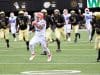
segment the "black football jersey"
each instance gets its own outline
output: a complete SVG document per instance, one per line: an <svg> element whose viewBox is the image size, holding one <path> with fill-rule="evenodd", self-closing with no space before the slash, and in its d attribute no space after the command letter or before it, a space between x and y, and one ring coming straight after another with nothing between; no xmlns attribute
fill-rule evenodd
<svg viewBox="0 0 100 75"><path fill-rule="evenodd" d="M17 21L17 25L19 25L19 29L23 30L27 29L28 21L28 17L24 16L18 16Z"/></svg>
<svg viewBox="0 0 100 75"><path fill-rule="evenodd" d="M4 29L8 28L8 18L6 17L0 17L0 29L3 28Z"/></svg>
<svg viewBox="0 0 100 75"><path fill-rule="evenodd" d="M56 25L57 28L60 28L64 26L65 22L65 20L63 16L61 15L55 16L55 15L52 17L54 25ZM59 23L60 23L60 25L56 24Z"/></svg>

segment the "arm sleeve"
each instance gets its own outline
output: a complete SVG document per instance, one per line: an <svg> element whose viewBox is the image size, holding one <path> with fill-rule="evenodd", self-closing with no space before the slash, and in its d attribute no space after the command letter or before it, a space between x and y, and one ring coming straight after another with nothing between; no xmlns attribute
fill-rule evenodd
<svg viewBox="0 0 100 75"><path fill-rule="evenodd" d="M49 16L48 16L50 24L51 25L53 25L53 22L51 17Z"/></svg>

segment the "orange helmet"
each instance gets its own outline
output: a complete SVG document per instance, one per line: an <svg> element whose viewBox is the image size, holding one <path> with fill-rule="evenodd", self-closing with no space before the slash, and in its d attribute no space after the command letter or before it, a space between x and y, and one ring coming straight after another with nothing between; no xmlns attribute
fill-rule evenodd
<svg viewBox="0 0 100 75"><path fill-rule="evenodd" d="M41 19L45 18L44 17L43 13L39 12L35 14L37 15L36 16L40 18Z"/></svg>

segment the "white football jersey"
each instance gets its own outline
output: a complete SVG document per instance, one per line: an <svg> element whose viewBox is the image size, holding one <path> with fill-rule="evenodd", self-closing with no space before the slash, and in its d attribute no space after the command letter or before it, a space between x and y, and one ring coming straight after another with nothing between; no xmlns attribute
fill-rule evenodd
<svg viewBox="0 0 100 75"><path fill-rule="evenodd" d="M63 14L65 21L67 25L69 21L69 17L72 15L70 14L64 15L65 14Z"/></svg>
<svg viewBox="0 0 100 75"><path fill-rule="evenodd" d="M88 12L90 13L85 13L83 14L85 18L86 24L89 24L92 19L92 12Z"/></svg>
<svg viewBox="0 0 100 75"><path fill-rule="evenodd" d="M41 36L45 36L46 34L46 21L44 20L40 20L37 24L37 25L42 26L44 27L41 29L40 29L35 26L35 35Z"/></svg>
<svg viewBox="0 0 100 75"><path fill-rule="evenodd" d="M12 26L10 27L14 27L16 24L16 16L14 17L9 17L9 24Z"/></svg>

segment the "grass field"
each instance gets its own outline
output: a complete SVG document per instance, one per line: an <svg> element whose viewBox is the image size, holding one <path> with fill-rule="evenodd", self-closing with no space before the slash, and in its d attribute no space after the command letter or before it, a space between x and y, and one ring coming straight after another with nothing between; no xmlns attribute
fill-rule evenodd
<svg viewBox="0 0 100 75"><path fill-rule="evenodd" d="M55 70L76 70L81 71L80 75L100 75L100 63L98 62L96 62L97 52L94 48L94 42L90 43L88 40L88 37L86 31L81 31L81 38L78 42L78 43L75 44L73 41L74 40L73 38L71 42L64 41L63 40L61 44L62 52L58 53L56 51L56 43L51 43L50 42L49 47L52 53L53 57L52 61L51 62L47 62L47 58L46 56L42 56L40 55L41 51L39 44L36 48L36 52L37 56L36 57L33 61L29 61L30 54L31 53L26 50L26 48L25 44L22 40L22 42L16 41L18 42L14 42L12 37L11 35L10 42L10 48L8 49L6 48L6 44L3 42L5 41L0 39L0 75L7 75L5 74L13 75L17 74L19 75L22 73L20 72L33 71L39 71L50 70L48 71ZM52 75L50 74L46 74L47 75ZM43 74L39 74L42 75L45 75ZM36 75L40 75L38 74L36 74ZM27 74L30 75L32 74Z"/></svg>

